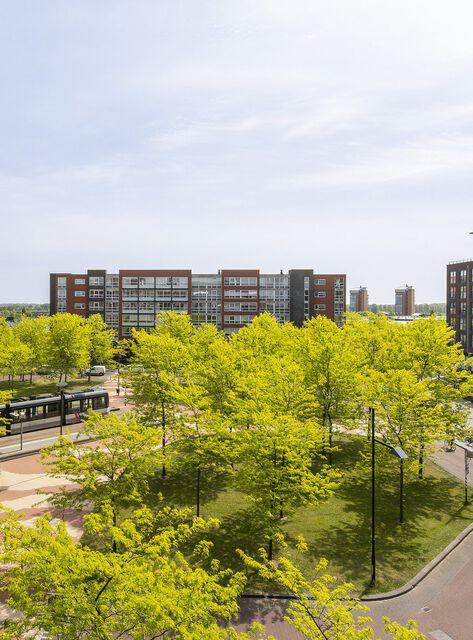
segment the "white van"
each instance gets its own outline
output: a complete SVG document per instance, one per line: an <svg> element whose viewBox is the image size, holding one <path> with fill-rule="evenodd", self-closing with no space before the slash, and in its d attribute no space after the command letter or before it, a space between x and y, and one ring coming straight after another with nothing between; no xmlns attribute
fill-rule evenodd
<svg viewBox="0 0 473 640"><path fill-rule="evenodd" d="M101 376L105 375L106 371L106 367L102 365L95 365L91 367L90 368L83 371L83 375L92 376Z"/></svg>

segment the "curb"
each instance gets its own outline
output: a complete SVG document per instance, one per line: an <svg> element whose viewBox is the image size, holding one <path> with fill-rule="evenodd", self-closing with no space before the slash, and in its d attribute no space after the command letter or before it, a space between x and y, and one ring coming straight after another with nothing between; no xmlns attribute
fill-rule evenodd
<svg viewBox="0 0 473 640"><path fill-rule="evenodd" d="M467 527L441 552L408 582L399 588L388 592L363 595L359 596L360 601L365 602L382 601L396 598L411 591L421 582L453 551L473 532L473 523ZM265 594L249 593L243 593L238 597L243 599L282 600L290 601L299 599L297 597L288 594L276 593Z"/></svg>
<svg viewBox="0 0 473 640"><path fill-rule="evenodd" d="M11 460L18 459L25 457L32 456L39 454L43 450L48 448L44 446L36 449L24 449L22 452L21 450L5 454L0 454L0 464ZM81 444L89 443L95 440L92 438L84 438L75 442Z"/></svg>
<svg viewBox="0 0 473 640"><path fill-rule="evenodd" d="M463 530L453 541L419 572L413 578L400 588L387 592L376 594L361 595L360 600L365 602L386 600L395 598L405 594L412 590L421 582L453 551L473 532L473 522Z"/></svg>

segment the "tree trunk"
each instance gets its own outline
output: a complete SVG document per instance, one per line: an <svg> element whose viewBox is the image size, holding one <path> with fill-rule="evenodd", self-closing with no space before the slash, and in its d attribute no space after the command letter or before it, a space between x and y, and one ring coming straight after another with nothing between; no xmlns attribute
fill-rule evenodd
<svg viewBox="0 0 473 640"><path fill-rule="evenodd" d="M33 374L31 371L29 375L30 377L30 381L29 379L30 386L32 383Z"/></svg>
<svg viewBox="0 0 473 640"><path fill-rule="evenodd" d="M424 477L424 455L425 447L424 443L421 443L420 446L419 450L418 465L418 479L422 480Z"/></svg>
<svg viewBox="0 0 473 640"><path fill-rule="evenodd" d="M166 439L166 424L165 405L163 400L162 402L162 428L163 434L162 438L162 442L163 460L165 455ZM163 461L162 470L162 478L164 479L166 476L166 467Z"/></svg>
<svg viewBox="0 0 473 640"><path fill-rule="evenodd" d="M200 491L201 477L201 473L200 464L197 468L197 472L196 493L196 514L198 518L200 515Z"/></svg>
<svg viewBox="0 0 473 640"><path fill-rule="evenodd" d="M273 538L271 533L268 544L268 560L270 560L270 562L273 558Z"/></svg>
<svg viewBox="0 0 473 640"><path fill-rule="evenodd" d="M333 459L332 454L333 434L333 428L332 421L329 413L327 417L328 418L329 426L329 453L328 462L331 467L332 465Z"/></svg>
<svg viewBox="0 0 473 640"><path fill-rule="evenodd" d="M117 522L118 520L116 510L115 512L115 508L113 511L113 524L115 528L117 526ZM113 540L112 547L114 553L117 553L117 544L116 540Z"/></svg>

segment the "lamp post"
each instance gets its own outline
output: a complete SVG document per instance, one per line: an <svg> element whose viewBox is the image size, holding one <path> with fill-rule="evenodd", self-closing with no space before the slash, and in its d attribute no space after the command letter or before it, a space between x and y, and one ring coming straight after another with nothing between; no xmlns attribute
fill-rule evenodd
<svg viewBox="0 0 473 640"><path fill-rule="evenodd" d="M10 415L15 419L19 421L20 425L20 449L22 452L23 448L23 422L26 415L26 410L22 409L11 413Z"/></svg>
<svg viewBox="0 0 473 640"><path fill-rule="evenodd" d="M375 453L376 449L375 445L379 444L389 449L392 454L399 458L400 464L399 492L400 496L399 522L404 524L404 501L403 497L404 489L404 461L408 456L401 447L391 445L375 438L375 408L369 408L370 415L371 431L371 585L374 585L376 578L376 515L375 470Z"/></svg>
<svg viewBox="0 0 473 640"><path fill-rule="evenodd" d="M57 386L60 393L60 435L63 436L63 427L65 426L66 422L65 400L65 396L64 391L67 386L67 382L58 382Z"/></svg>
<svg viewBox="0 0 473 640"><path fill-rule="evenodd" d="M473 446L467 442L454 440L454 444L464 450L464 504L467 505L468 503L468 479L470 468L470 458L473 458Z"/></svg>
<svg viewBox="0 0 473 640"><path fill-rule="evenodd" d="M118 363L117 368L117 390L116 388L117 396L121 395L120 394L120 363Z"/></svg>

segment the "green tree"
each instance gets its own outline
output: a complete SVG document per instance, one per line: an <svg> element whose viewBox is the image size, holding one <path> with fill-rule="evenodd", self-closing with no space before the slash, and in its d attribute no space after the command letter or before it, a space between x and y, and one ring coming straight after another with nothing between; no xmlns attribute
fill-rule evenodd
<svg viewBox="0 0 473 640"><path fill-rule="evenodd" d="M14 376L24 374L27 370L32 358L32 350L28 345L21 342L20 338L16 335L14 331L6 322L3 318L0 318L0 372L8 376L10 388L13 389L13 384Z"/></svg>
<svg viewBox="0 0 473 640"><path fill-rule="evenodd" d="M289 514L302 505L313 504L326 500L332 495L337 486L338 474L325 465L318 473L313 470L313 460L321 446L321 429L312 421L298 421L289 416L276 418L269 413L260 413L256 423L239 435L240 445L238 451L240 464L237 470L237 486L247 495L253 506L254 516L260 523L268 544L267 549L268 558L273 558L274 544L280 537L283 516Z"/></svg>
<svg viewBox="0 0 473 640"><path fill-rule="evenodd" d="M132 347L132 361L125 374L127 385L131 387L135 405L140 416L146 425L153 426L158 429L161 436L162 476L166 476L166 447L169 435L172 430L177 418L177 402L183 376L188 365L189 353L189 346L166 330L160 330L152 333L134 332L134 343ZM180 319L180 315L174 314Z"/></svg>
<svg viewBox="0 0 473 640"><path fill-rule="evenodd" d="M149 481L154 473L160 440L159 435L155 429L141 425L131 413L121 415L92 413L86 420L83 433L92 439L100 441L97 447L84 446L65 437L60 438L56 443L42 451L42 458L49 474L64 477L75 484L78 488L72 491L68 490L55 494L50 500L58 506L91 507L97 511L105 505L110 505L115 525L125 509L141 504L149 491Z"/></svg>
<svg viewBox="0 0 473 640"><path fill-rule="evenodd" d="M303 325L300 352L305 374L305 384L312 392L318 408L317 415L321 423L328 433L328 447L329 463L332 464L333 430L334 422L347 426L349 422L359 415L360 403L360 377L357 372L358 364L355 353L350 342L350 334L327 318L320 316L309 320Z"/></svg>
<svg viewBox="0 0 473 640"><path fill-rule="evenodd" d="M115 353L114 344L115 335L113 330L109 328L100 314L92 314L87 320L87 326L89 330L89 361L91 366L98 365L111 366L114 362L114 357ZM89 372L89 381L90 379L90 370Z"/></svg>
<svg viewBox="0 0 473 640"><path fill-rule="evenodd" d="M22 316L21 320L14 327L14 333L23 344L27 345L30 349L30 359L27 365L26 371L30 374L30 385L32 381L33 374L42 369L47 361L48 318L44 316L33 318L26 316Z"/></svg>
<svg viewBox="0 0 473 640"><path fill-rule="evenodd" d="M132 519L116 526L102 516L95 514L85 519L90 539L100 534L105 526L111 528L111 533L120 544L121 553L101 551L74 541L62 523L54 525L43 516L31 527L23 525L13 516L4 516L0 522L1 544L0 560L3 566L1 588L6 594L7 606L21 614L3 623L0 638L12 640L40 630L63 640L114 640L125 637L134 640L156 640L160 638L172 638L176 640L221 640L263 638L260 628L245 634L239 634L231 628L223 629L218 622L232 618L238 611L236 599L245 584L243 575L220 570L216 565L211 572L191 566L181 550L182 544L191 539L202 525L180 525L176 528L157 532L143 537L140 531L148 517L143 513L139 528Z"/></svg>
<svg viewBox="0 0 473 640"><path fill-rule="evenodd" d="M48 337L46 346L49 368L59 375L59 381L75 372L86 368L90 363L90 331L86 320L74 314L65 313L52 316L48 319Z"/></svg>
<svg viewBox="0 0 473 640"><path fill-rule="evenodd" d="M156 319L156 328L151 332L160 335L166 335L174 338L184 344L188 344L191 340L194 330L190 316L186 313L179 313L172 311L158 313Z"/></svg>

